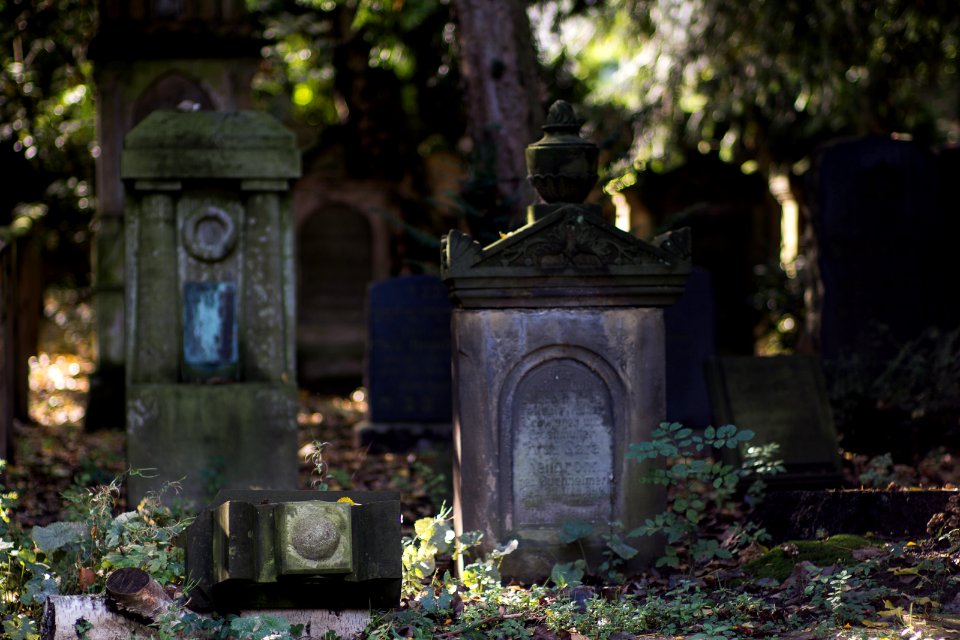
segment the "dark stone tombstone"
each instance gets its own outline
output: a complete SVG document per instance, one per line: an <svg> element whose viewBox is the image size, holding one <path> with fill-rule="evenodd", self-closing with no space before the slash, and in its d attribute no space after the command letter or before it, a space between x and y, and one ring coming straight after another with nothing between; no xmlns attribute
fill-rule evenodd
<svg viewBox="0 0 960 640"><path fill-rule="evenodd" d="M694 267L689 277L683 294L676 303L664 310L667 402L666 419L670 422L678 422L688 427L703 428L711 423L711 413L709 395L706 379L706 364L715 354L715 314L712 283L710 273L703 269Z"/></svg>
<svg viewBox="0 0 960 640"><path fill-rule="evenodd" d="M812 356L781 356L777 357L735 357L715 358L710 363L708 374L715 425L734 424L740 429L749 429L757 435L747 445L775 443L780 445L779 457L784 462L786 473L770 477L770 482L777 487L806 488L820 488L839 485L841 479L837 437L819 361ZM739 452L735 451L731 457L732 462L739 461Z"/></svg>
<svg viewBox="0 0 960 640"><path fill-rule="evenodd" d="M370 286L368 303L369 339L366 382L369 394L369 422L363 423L358 430L361 443L381 449L398 450L416 448L421 440L449 441L452 411L451 400L451 350L450 323L452 307L447 288L437 277L417 274L381 281Z"/></svg>
<svg viewBox="0 0 960 640"><path fill-rule="evenodd" d="M819 160L816 226L820 252L819 264L824 286L820 351L825 359L834 359L846 352L863 351L868 345L860 344L871 326L884 326L896 343L903 344L929 327L956 325L955 305L943 305L942 283L950 281L949 273L957 274L957 268L947 262L948 223L940 198L940 169L937 158L912 142L872 137L833 144L822 152Z"/></svg>

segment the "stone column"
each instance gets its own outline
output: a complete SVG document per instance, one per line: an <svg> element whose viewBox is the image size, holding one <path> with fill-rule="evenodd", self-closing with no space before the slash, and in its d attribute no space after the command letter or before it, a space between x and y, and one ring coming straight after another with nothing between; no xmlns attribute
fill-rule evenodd
<svg viewBox="0 0 960 640"><path fill-rule="evenodd" d="M133 301L137 308L134 341L137 347L130 355L131 369L128 376L134 383L157 383L177 379L178 373L180 340L179 333L180 323L176 311L179 307L177 268L177 243L173 194L154 189L179 190L179 182L138 185L151 190L142 199L138 221L135 227L138 268Z"/></svg>
<svg viewBox="0 0 960 640"><path fill-rule="evenodd" d="M288 341L288 329L285 322L284 306L285 290L275 284L284 282L283 264L284 260L282 245L278 246L277 239L283 237L290 228L289 220L285 225L281 217L279 191L287 191L286 181L248 181L243 184L243 189L257 189L247 199L244 272L245 290L241 327L242 341L247 346L243 354L243 370L245 378L252 381L290 381L294 374L285 346Z"/></svg>
<svg viewBox="0 0 960 640"><path fill-rule="evenodd" d="M665 371L663 307L679 298L690 270L688 231L680 230L645 243L601 218L599 207L580 203L596 181L597 148L581 139L572 109L562 101L551 108L543 139L526 151L531 181L546 202L530 206L527 225L485 248L457 230L444 237L441 271L457 307L453 319L455 525L458 532L482 530L486 551L516 538L518 550L504 559L503 575L526 581L545 580L554 564L580 559L585 551L591 568L602 562L603 536L620 526L625 533L664 507L663 489L638 484L645 468L624 458L630 443L647 439L665 415ZM563 543L559 532L566 521L591 525L593 533L580 545ZM643 565L660 555L661 541L650 538L630 541L638 550L633 566Z"/></svg>

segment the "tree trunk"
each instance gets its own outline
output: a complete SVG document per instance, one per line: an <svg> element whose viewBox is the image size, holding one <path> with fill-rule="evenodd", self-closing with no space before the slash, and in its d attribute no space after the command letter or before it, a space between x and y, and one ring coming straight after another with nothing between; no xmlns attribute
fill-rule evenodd
<svg viewBox="0 0 960 640"><path fill-rule="evenodd" d="M475 180L488 179L493 203L511 218L514 226L523 219L521 214L527 204L533 201L533 189L527 184L524 150L527 145L540 138L539 128L543 120L538 79L538 64L524 2L520 0L454 0L461 47L461 69L465 85L468 132L473 142Z"/></svg>

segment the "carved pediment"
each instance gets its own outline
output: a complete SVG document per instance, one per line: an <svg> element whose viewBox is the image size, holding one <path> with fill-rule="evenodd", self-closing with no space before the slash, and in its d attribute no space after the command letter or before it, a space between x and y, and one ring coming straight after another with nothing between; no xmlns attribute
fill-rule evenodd
<svg viewBox="0 0 960 640"><path fill-rule="evenodd" d="M475 266L495 265L502 266L533 267L548 270L594 270L614 266L647 265L662 265L668 267L677 262L679 257L654 245L642 241L591 215L585 214L580 206L570 205L560 209L531 227L528 232L521 231L514 236L509 236L486 248L481 259Z"/></svg>
<svg viewBox="0 0 960 640"><path fill-rule="evenodd" d="M495 297L503 302L528 307L550 300L552 304L574 306L579 300L585 304L621 304L625 298L641 301L648 297L651 305L660 305L675 297L672 292L682 292L683 282L690 270L690 237L688 229L674 231L646 242L618 229L604 220L588 205L563 205L553 212L485 247L459 231L452 231L443 239L442 274L456 299L462 302L475 295L488 299ZM564 295L572 299L565 302Z"/></svg>

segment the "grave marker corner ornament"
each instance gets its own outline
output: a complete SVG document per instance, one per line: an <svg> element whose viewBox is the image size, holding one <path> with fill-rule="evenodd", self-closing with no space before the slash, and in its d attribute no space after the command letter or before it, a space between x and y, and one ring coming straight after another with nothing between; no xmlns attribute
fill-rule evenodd
<svg viewBox="0 0 960 640"><path fill-rule="evenodd" d="M562 543L558 532L566 521L589 523L595 532L584 545L591 562L602 557L602 535L618 520L628 531L663 508L663 491L639 486L643 467L623 457L629 443L646 439L665 415L663 308L681 296L690 267L690 233L682 229L645 242L603 220L599 206L581 203L597 180L597 148L578 135L580 125L570 105L558 101L550 110L543 139L527 148L529 178L545 202L528 207L528 224L484 248L462 232L452 231L442 240L442 275L456 306L452 320L454 389L455 523L458 531L482 530L487 548L518 538L518 551L505 558L504 574L524 580L539 580L549 575L552 564L581 558L580 547ZM659 554L658 542L651 539L642 541L636 564L648 562Z"/></svg>

